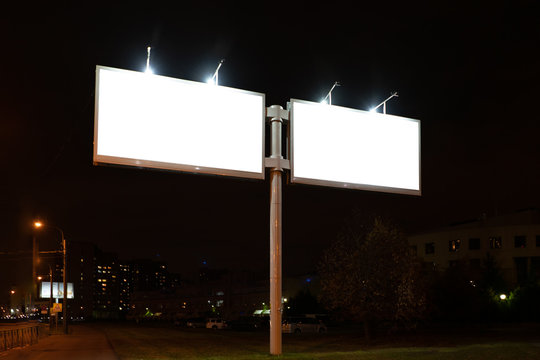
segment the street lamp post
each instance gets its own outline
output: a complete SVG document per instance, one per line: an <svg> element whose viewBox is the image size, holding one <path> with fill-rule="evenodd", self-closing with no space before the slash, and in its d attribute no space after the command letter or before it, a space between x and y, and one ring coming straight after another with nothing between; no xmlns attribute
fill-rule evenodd
<svg viewBox="0 0 540 360"><path fill-rule="evenodd" d="M62 311L64 319L63 324L63 330L66 335L68 332L68 328L67 324L68 320L67 301L67 256L66 241L63 230L58 227L44 224L38 221L34 222L34 227L39 228L45 226L53 228L59 231L61 235L63 260L63 296ZM51 271L51 302L52 300L52 269Z"/></svg>

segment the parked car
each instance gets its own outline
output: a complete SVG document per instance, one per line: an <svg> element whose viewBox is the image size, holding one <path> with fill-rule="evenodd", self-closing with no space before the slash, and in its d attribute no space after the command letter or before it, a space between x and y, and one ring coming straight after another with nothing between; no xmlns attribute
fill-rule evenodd
<svg viewBox="0 0 540 360"><path fill-rule="evenodd" d="M217 318L209 318L207 322L206 323L206 328L211 329L217 330L218 329L223 329L227 327L227 325L225 321L221 319Z"/></svg>
<svg viewBox="0 0 540 360"><path fill-rule="evenodd" d="M187 327L192 328L205 328L207 323L205 318L189 318L191 319L187 319L186 324Z"/></svg>
<svg viewBox="0 0 540 360"><path fill-rule="evenodd" d="M326 325L322 321L315 318L307 317L297 317L295 318L289 318L285 319L282 323L282 332L287 333L301 333L305 332L320 333L326 333L327 329Z"/></svg>

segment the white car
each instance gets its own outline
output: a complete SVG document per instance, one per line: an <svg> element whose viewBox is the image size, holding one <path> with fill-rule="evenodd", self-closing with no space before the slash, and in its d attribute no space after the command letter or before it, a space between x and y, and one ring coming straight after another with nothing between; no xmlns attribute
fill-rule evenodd
<svg viewBox="0 0 540 360"><path fill-rule="evenodd" d="M221 319L215 318L209 318L206 324L206 328L209 329L213 329L215 330L219 329L223 329L227 327L227 325L225 321Z"/></svg>
<svg viewBox="0 0 540 360"><path fill-rule="evenodd" d="M282 326L282 332L287 333L302 333L307 332L322 333L326 333L327 329L323 322L315 318L307 317L302 317L298 318L290 318L283 321Z"/></svg>

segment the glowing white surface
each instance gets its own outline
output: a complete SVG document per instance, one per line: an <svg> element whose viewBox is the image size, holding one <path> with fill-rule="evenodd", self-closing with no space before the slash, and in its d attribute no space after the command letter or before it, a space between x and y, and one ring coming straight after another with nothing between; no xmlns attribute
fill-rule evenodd
<svg viewBox="0 0 540 360"><path fill-rule="evenodd" d="M58 299L63 298L63 283L53 282L53 298ZM42 298L50 298L50 282L45 282L45 281L41 283L40 296ZM73 287L73 283L67 283L67 299L74 299Z"/></svg>
<svg viewBox="0 0 540 360"><path fill-rule="evenodd" d="M292 182L341 187L349 187L390 192L420 194L420 122L417 120L303 101L292 100L291 128L292 138Z"/></svg>
<svg viewBox="0 0 540 360"><path fill-rule="evenodd" d="M260 178L264 178L264 95L223 87L130 71L97 66L96 122L94 158L96 162L112 163L187 171L212 173Z"/></svg>

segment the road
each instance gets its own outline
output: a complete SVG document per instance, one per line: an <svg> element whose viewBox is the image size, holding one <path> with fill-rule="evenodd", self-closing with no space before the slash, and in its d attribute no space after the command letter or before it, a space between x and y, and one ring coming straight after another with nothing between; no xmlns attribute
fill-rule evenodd
<svg viewBox="0 0 540 360"><path fill-rule="evenodd" d="M104 333L94 326L79 325L70 326L70 335L54 335L40 339L38 344L9 350L0 353L0 360L83 360L117 360L119 359L113 350Z"/></svg>

